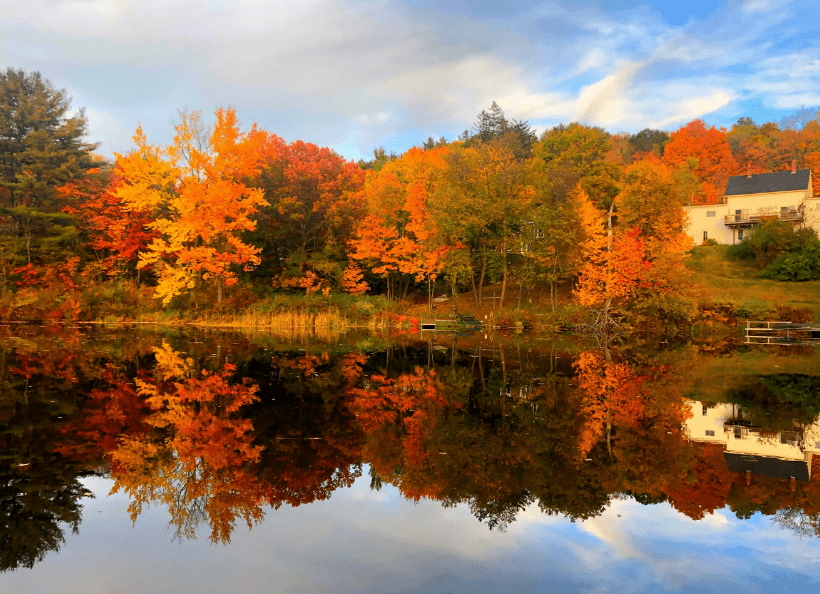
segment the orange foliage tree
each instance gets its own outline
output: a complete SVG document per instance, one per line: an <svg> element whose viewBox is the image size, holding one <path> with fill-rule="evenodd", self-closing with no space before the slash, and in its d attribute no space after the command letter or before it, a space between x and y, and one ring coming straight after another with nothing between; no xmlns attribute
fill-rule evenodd
<svg viewBox="0 0 820 594"><path fill-rule="evenodd" d="M703 195L691 197L694 203L716 203L723 194L729 177L737 172L738 167L732 154L725 129L707 128L701 120L696 119L672 134L664 150L663 161L674 168L689 168L704 186Z"/></svg>
<svg viewBox="0 0 820 594"><path fill-rule="evenodd" d="M412 148L400 158L387 163L380 171L369 173L362 191L363 200L368 214L357 228L355 238L350 241L350 259L369 266L372 273L387 276L388 297L395 297L394 275L404 279L403 289L399 289L398 296L405 296L411 281L427 281L428 295L432 299L432 284L443 269L446 255L451 247L443 242L435 221L429 211L428 202L438 189L446 163L447 148L425 150Z"/></svg>
<svg viewBox="0 0 820 594"><path fill-rule="evenodd" d="M197 112L183 113L172 144L163 149L148 144L142 129L138 128L134 138L137 148L127 155L117 155L117 174L121 182L115 193L126 211L149 212L156 219L147 226L159 234L140 255L139 266L157 265L158 282L155 293L166 304L185 289L193 289L199 279L216 279L217 302L221 303L223 286L237 283L235 267L249 269L259 263L258 249L245 243L239 235L256 227L252 217L258 208L266 204L261 190L248 187L244 182L258 171L263 134L254 128L248 133L241 133L234 109L217 109L214 129L208 134Z"/></svg>
<svg viewBox="0 0 820 594"><path fill-rule="evenodd" d="M684 208L679 179L672 170L656 159L648 158L633 164L626 169L622 186L617 198L617 212L619 225L627 229L636 229L640 231L646 259L651 265L644 269L643 280L636 288L633 303L640 309L650 316L664 315L665 317L690 318L695 314L694 300L690 292L689 271L683 264L693 243L686 232L687 218Z"/></svg>
<svg viewBox="0 0 820 594"><path fill-rule="evenodd" d="M71 182L60 188L60 192L71 200L72 204L63 210L78 217L80 228L88 238L88 247L94 252L99 272L103 275L111 277L123 275L129 270L136 271L137 284L139 280L139 270L136 266L140 251L145 250L151 241L158 237L158 232L147 227L153 221L152 213L146 210L126 210L123 204L116 194L121 181L108 167L89 171L85 178Z"/></svg>
<svg viewBox="0 0 820 594"><path fill-rule="evenodd" d="M585 232L586 239L582 245L582 251L585 262L579 273L579 280L575 293L578 302L585 306L601 306L599 321L607 321L612 304L625 301L632 296L637 288L645 282L647 272L651 267L651 263L645 259L644 243L640 236L640 230L634 228L626 233L615 233L612 227L612 207L608 215L596 208L591 202L583 190L577 189L581 224Z"/></svg>

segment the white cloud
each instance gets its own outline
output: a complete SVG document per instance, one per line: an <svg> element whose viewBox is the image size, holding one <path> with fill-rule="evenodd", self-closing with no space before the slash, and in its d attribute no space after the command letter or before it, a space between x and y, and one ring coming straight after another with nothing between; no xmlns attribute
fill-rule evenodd
<svg viewBox="0 0 820 594"><path fill-rule="evenodd" d="M137 120L142 120L151 141L162 142L150 134L170 127L177 106L210 112L219 105L233 105L291 141L298 138L345 149L346 154L368 154L373 145L395 143L404 151L408 133L450 137L472 124L478 112L495 99L512 118L529 120L537 130L575 119L615 131L677 125L729 107L739 99L759 98L768 107L783 109L820 103L818 48L803 40L797 51L777 50L813 15L801 5L782 10L782 0L751 0L676 28L646 5L629 10L627 18L609 14L600 6L550 2L492 19L442 7L407 7L399 0L305 0L301 2L154 0L113 2L105 0L8 2L1 17L7 39L1 59L11 65L38 70L87 104L95 140L103 140L103 149L127 151ZM732 74L737 65L745 74Z"/></svg>
<svg viewBox="0 0 820 594"><path fill-rule="evenodd" d="M743 10L748 13L758 13L769 12L773 10L789 4L792 0L745 0L742 4Z"/></svg>
<svg viewBox="0 0 820 594"><path fill-rule="evenodd" d="M373 114L357 114L352 120L366 128L371 128L384 123L390 119L390 114L385 112L380 112Z"/></svg>

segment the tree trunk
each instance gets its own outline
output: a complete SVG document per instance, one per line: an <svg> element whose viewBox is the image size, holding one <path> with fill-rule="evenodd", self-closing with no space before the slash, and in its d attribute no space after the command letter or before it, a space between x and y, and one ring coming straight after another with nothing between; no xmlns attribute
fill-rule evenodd
<svg viewBox="0 0 820 594"><path fill-rule="evenodd" d="M475 271L473 268L471 271L471 278L473 293L473 299L475 304L478 305L479 303L477 289L475 279ZM472 261L471 259L471 263L472 265Z"/></svg>
<svg viewBox="0 0 820 594"><path fill-rule="evenodd" d="M607 221L607 267L611 266L611 257L613 236L612 225L612 218L614 207L614 201L613 201L608 212ZM602 311L604 318L608 317L608 313L612 303L612 298L607 287L607 296Z"/></svg>
<svg viewBox="0 0 820 594"><path fill-rule="evenodd" d="M499 309L503 307L507 283L508 265L507 259L506 238L502 245L503 257L503 269L502 283L501 294L499 304Z"/></svg>
<svg viewBox="0 0 820 594"><path fill-rule="evenodd" d="M478 361L479 373L481 381L482 389L482 395L486 395L486 383L483 370L482 357L481 349L481 345L479 343L478 352Z"/></svg>
<svg viewBox="0 0 820 594"><path fill-rule="evenodd" d="M483 304L482 298L483 288L485 276L488 257L485 249L482 253L482 265L479 279L478 294L478 304L481 305Z"/></svg>
<svg viewBox="0 0 820 594"><path fill-rule="evenodd" d="M223 301L223 278L221 275L217 277L217 302L220 306Z"/></svg>

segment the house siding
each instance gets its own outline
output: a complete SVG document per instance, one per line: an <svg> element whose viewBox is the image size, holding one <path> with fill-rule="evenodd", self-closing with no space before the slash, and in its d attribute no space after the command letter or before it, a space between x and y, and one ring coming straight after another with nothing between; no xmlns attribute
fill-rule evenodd
<svg viewBox="0 0 820 594"><path fill-rule="evenodd" d="M738 242L738 229L725 225L725 216L734 215L737 209L751 215L768 215L777 216L783 207L794 209L802 208L804 220L803 224L812 228L820 234L820 197L813 197L811 175L809 175L807 188L799 190L754 194L725 196L722 204L684 207L688 217L687 233L697 246L704 241L704 231L709 239L713 239L720 244L732 244ZM711 210L715 213L714 217L706 216ZM744 228L744 234L750 232L750 228Z"/></svg>

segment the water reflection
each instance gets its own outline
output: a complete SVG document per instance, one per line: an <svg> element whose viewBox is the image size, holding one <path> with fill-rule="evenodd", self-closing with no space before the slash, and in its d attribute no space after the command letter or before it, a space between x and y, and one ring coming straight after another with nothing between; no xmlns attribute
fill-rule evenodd
<svg viewBox="0 0 820 594"><path fill-rule="evenodd" d="M569 345L562 349L518 344L406 344L364 349L339 344L295 351L234 336L194 336L66 331L47 336L30 328L27 335L6 337L0 354L3 379L0 400L1 570L29 567L62 544L64 526L78 530L85 492L78 479L93 473L113 478L114 490L127 494L134 522L149 504L166 509L177 537L194 537L199 526L207 525L213 542L228 542L236 525L260 523L268 509L312 503L354 483L367 463L372 490L393 484L405 498L438 500L444 507L466 504L476 519L493 529L505 529L526 508L581 521L599 516L613 500L628 497L644 505L667 501L676 510L695 520L727 506L741 519L760 511L801 535L819 535L820 491L814 454L820 444L818 377L809 373L819 361L814 351L796 353L744 350L718 356L692 348L600 350Z"/></svg>

